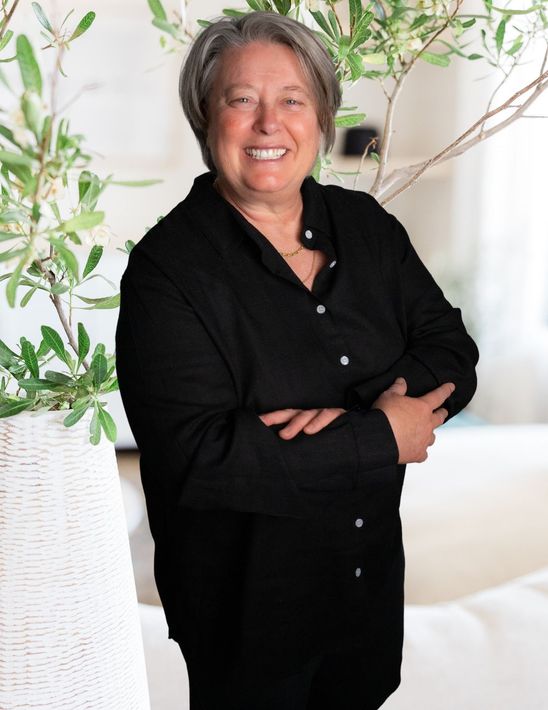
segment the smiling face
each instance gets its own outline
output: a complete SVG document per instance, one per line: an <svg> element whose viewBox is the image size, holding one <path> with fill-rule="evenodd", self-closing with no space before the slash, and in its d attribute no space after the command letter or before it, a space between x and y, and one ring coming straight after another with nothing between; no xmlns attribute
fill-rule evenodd
<svg viewBox="0 0 548 710"><path fill-rule="evenodd" d="M321 131L317 116L315 98L295 53L286 45L258 42L254 42L242 48L232 48L225 51L220 59L208 106L209 120L207 142L216 166L219 184L244 201L291 199L298 195L302 182L312 169L320 147Z"/></svg>

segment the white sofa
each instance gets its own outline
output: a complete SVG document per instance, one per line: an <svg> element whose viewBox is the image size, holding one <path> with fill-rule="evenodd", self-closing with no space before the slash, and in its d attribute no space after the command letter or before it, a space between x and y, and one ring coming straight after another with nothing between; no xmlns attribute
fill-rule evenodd
<svg viewBox="0 0 548 710"><path fill-rule="evenodd" d="M404 655L401 687L382 705L385 710L548 710L548 510L548 425L451 426L451 422L437 430L437 439L425 463L408 465L401 506L407 564ZM185 710L188 706L188 680L184 660L176 643L167 638L167 628L162 608L140 604L152 710Z"/></svg>

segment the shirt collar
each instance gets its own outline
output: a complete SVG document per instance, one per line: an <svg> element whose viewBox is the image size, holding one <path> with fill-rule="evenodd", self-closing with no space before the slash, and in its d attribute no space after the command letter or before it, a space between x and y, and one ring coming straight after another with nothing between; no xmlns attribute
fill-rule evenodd
<svg viewBox="0 0 548 710"><path fill-rule="evenodd" d="M195 178L192 189L183 203L194 219L202 228L210 240L214 241L217 248L226 253L240 245L245 238L249 237L260 247L262 252L271 252L274 246L234 207L221 196L213 186L216 175L212 172L206 172ZM303 229L299 240L310 249L317 248L318 242L325 238L332 242L330 217L323 196L321 187L312 176L307 176L300 187L303 200Z"/></svg>

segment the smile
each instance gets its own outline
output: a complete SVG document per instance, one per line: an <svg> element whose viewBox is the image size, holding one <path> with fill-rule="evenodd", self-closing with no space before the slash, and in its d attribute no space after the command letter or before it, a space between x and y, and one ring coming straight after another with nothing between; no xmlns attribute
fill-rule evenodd
<svg viewBox="0 0 548 710"><path fill-rule="evenodd" d="M254 159L259 160L275 160L281 158L287 151L287 149L283 148L255 149L256 148L246 148L245 150L246 154Z"/></svg>

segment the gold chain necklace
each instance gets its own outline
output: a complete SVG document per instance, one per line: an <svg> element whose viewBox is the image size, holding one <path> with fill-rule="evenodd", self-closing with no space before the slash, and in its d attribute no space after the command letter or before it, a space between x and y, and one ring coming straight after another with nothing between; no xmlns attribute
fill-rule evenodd
<svg viewBox="0 0 548 710"><path fill-rule="evenodd" d="M304 247L302 243L297 249L291 252L283 252L277 250L279 254L285 257L293 256L300 252ZM300 280L304 283L309 279L313 272L315 262L316 254L313 250L313 257L311 269L309 273L306 278ZM216 178L213 183L213 187L219 192L218 183Z"/></svg>

